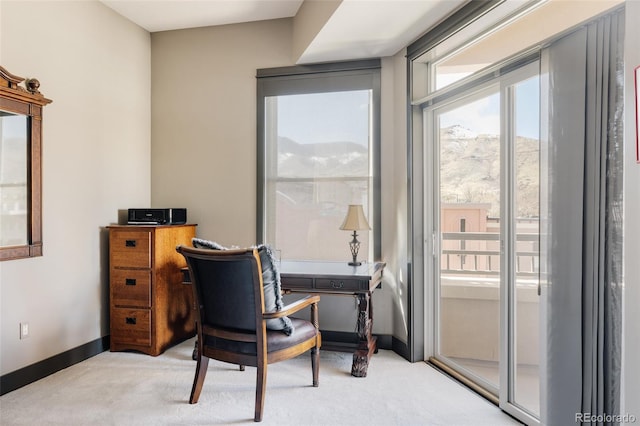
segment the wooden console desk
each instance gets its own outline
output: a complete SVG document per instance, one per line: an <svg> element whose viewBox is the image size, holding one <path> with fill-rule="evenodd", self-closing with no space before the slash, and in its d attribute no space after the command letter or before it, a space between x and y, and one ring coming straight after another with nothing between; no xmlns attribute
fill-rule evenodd
<svg viewBox="0 0 640 426"><path fill-rule="evenodd" d="M373 311L371 297L374 290L380 285L385 262L365 263L359 266L350 266L345 262L297 261L282 261L279 267L282 289L285 294L293 293L345 295L355 295L358 300L358 312L356 329L358 340L353 357L351 375L357 377L366 377L369 361L373 353L377 351L376 337L372 335ZM187 268L183 268L183 275L185 282L191 281ZM324 345L336 350L346 350L345 346L341 348Z"/></svg>
<svg viewBox="0 0 640 426"><path fill-rule="evenodd" d="M371 297L374 290L380 285L385 264L381 262L371 263L364 263L359 266L350 266L345 262L293 261L282 261L279 267L281 278L282 290L286 293L304 293L346 295L355 295L358 299L358 310L356 330L358 338L358 342L354 352L351 375L357 377L366 377L369 360L373 353L377 351L376 337L372 336L373 310Z"/></svg>

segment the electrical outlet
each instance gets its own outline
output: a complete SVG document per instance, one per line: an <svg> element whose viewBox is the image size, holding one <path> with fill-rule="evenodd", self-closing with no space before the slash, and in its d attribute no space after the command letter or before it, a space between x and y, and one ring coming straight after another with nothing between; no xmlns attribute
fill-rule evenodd
<svg viewBox="0 0 640 426"><path fill-rule="evenodd" d="M25 339L29 337L29 324L27 323L20 323L20 339Z"/></svg>

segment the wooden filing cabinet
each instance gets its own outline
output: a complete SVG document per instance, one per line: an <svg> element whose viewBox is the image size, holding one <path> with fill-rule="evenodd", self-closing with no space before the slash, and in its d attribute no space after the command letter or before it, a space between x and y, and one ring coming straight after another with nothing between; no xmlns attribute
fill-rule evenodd
<svg viewBox="0 0 640 426"><path fill-rule="evenodd" d="M110 296L110 351L135 350L154 356L159 355L170 346L195 335L195 316L191 286L183 284L180 269L186 266L184 258L175 249L178 244L191 245L191 240L195 235L196 225L127 225L109 226Z"/></svg>

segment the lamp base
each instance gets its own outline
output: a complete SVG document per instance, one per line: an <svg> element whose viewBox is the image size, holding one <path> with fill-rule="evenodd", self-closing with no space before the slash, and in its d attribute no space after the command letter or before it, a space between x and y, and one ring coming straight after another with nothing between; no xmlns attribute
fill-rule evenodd
<svg viewBox="0 0 640 426"><path fill-rule="evenodd" d="M347 263L349 264L347 265L354 266L359 266L363 263L359 261L357 261L357 257L360 245L360 243L357 239L357 234L355 230L353 232L353 238L351 242L349 242L350 249L352 256L352 261Z"/></svg>

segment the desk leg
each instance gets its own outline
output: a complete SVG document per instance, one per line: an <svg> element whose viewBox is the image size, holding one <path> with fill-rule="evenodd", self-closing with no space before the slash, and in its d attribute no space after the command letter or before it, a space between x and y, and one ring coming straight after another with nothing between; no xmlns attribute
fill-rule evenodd
<svg viewBox="0 0 640 426"><path fill-rule="evenodd" d="M373 310L371 300L371 293L367 293L357 294L358 300L358 308L357 331L359 341L357 350L353 355L353 361L351 375L357 377L366 377L369 360L374 352L376 352L376 337L372 336Z"/></svg>

